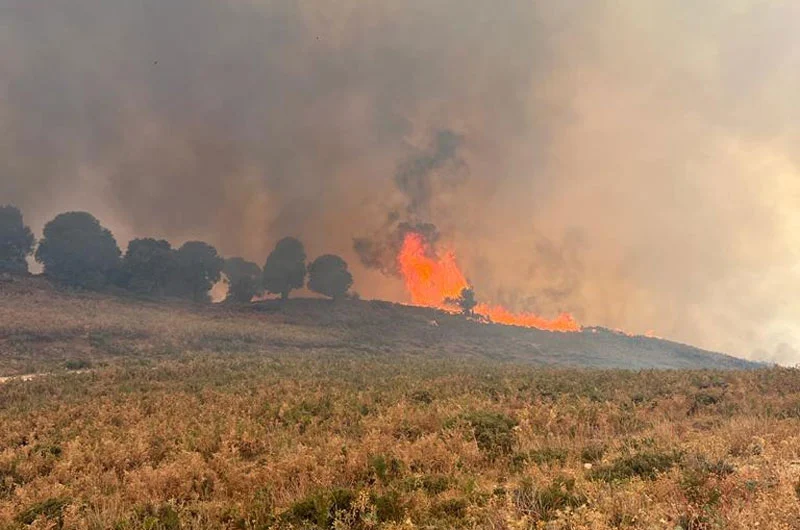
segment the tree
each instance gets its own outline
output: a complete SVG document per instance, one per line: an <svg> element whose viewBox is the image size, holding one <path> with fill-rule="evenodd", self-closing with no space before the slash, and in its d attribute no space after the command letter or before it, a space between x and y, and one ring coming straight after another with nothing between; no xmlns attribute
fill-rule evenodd
<svg viewBox="0 0 800 530"><path fill-rule="evenodd" d="M220 280L224 262L214 247L204 242L196 241L186 243L175 252L174 267L172 274L172 278L168 287L168 292L176 296L190 299L196 302L209 302L209 293L214 284Z"/></svg>
<svg viewBox="0 0 800 530"><path fill-rule="evenodd" d="M45 226L42 239L36 252L36 260L44 265L44 274L64 284L92 289L100 289L107 285L118 270L121 252L111 232L102 226L96 218L87 212L69 212L58 215Z"/></svg>
<svg viewBox="0 0 800 530"><path fill-rule="evenodd" d="M271 294L280 294L283 300L287 299L291 290L304 287L306 272L306 256L304 248L300 241L292 237L287 237L280 240L268 257L264 267L262 279L264 288Z"/></svg>
<svg viewBox="0 0 800 530"><path fill-rule="evenodd" d="M223 271L228 279L229 285L227 300L243 303L249 303L253 298L263 290L261 287L261 277L262 273L261 269L257 264L247 261L240 257L233 257L225 260Z"/></svg>
<svg viewBox="0 0 800 530"><path fill-rule="evenodd" d="M353 278L348 269L347 263L339 256L328 254L319 257L313 261L309 267L309 288L313 291L335 299L343 298L353 284Z"/></svg>
<svg viewBox="0 0 800 530"><path fill-rule="evenodd" d="M473 311L477 304L475 297L474 289L471 287L466 287L461 290L460 295L456 298L447 298L444 302L457 305L461 310L463 315L468 316L473 316Z"/></svg>
<svg viewBox="0 0 800 530"><path fill-rule="evenodd" d="M0 206L0 273L24 274L28 272L27 258L33 251L35 239L29 227L24 224L22 213L14 206Z"/></svg>
<svg viewBox="0 0 800 530"><path fill-rule="evenodd" d="M175 252L168 241L149 238L131 240L122 262L122 280L123 286L135 292L153 295L164 295L175 268Z"/></svg>

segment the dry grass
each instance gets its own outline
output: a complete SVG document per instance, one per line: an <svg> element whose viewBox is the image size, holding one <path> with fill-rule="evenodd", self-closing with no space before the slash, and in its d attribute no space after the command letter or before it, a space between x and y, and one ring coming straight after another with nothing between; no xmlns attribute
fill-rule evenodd
<svg viewBox="0 0 800 530"><path fill-rule="evenodd" d="M291 320L279 312L249 313L83 295L68 295L33 289L10 293L0 301L0 376L45 371L52 375L0 384L0 527L128 529L218 528L377 528L602 529L620 528L709 529L800 529L800 373L786 368L741 372L632 372L549 369L488 361L476 355L426 356L414 348L377 351L348 348L353 329Z"/></svg>

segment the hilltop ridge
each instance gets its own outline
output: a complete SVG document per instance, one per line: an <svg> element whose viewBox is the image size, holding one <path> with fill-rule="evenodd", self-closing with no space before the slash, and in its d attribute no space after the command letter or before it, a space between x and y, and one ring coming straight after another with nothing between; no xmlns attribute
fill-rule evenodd
<svg viewBox="0 0 800 530"><path fill-rule="evenodd" d="M601 328L588 328L574 334L475 322L437 310L382 301L349 300L293 299L286 302L271 300L245 305L202 305L172 300L147 300L124 295L67 291L54 287L45 278L33 277L0 283L0 342L15 374L34 361L46 365L73 357L152 355L163 349L186 351L242 349L271 355L310 349L322 356L327 352L350 352L372 355L408 355L548 366L623 369L747 369L762 366L753 362L662 339L627 335Z"/></svg>

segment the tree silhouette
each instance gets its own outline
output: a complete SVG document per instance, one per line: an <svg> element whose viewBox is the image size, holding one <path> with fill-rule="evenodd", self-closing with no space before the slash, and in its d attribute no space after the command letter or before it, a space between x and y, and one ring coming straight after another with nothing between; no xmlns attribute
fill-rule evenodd
<svg viewBox="0 0 800 530"><path fill-rule="evenodd" d="M261 277L262 273L261 269L257 264L247 261L240 257L233 257L225 260L223 271L228 279L229 285L227 300L243 303L248 303L258 294L263 291L261 284Z"/></svg>
<svg viewBox="0 0 800 530"><path fill-rule="evenodd" d="M154 295L163 295L174 272L176 259L175 252L168 241L149 238L131 240L122 262L121 282L123 286L135 292Z"/></svg>
<svg viewBox="0 0 800 530"><path fill-rule="evenodd" d="M346 295L353 283L353 279L346 262L340 256L328 254L319 257L313 261L309 267L309 288L313 291L335 299L339 299Z"/></svg>
<svg viewBox="0 0 800 530"><path fill-rule="evenodd" d="M264 288L268 293L281 295L281 299L287 299L291 290L304 287L306 272L306 256L304 248L300 241L292 237L287 237L280 240L268 257L264 267L262 279Z"/></svg>
<svg viewBox="0 0 800 530"><path fill-rule="evenodd" d="M190 299L196 302L209 302L209 292L215 283L219 281L224 264L224 260L218 254L214 247L204 242L192 241L186 243L175 252L175 265L168 291L177 296Z"/></svg>
<svg viewBox="0 0 800 530"><path fill-rule="evenodd" d="M24 224L22 213L14 206L0 206L0 273L24 274L28 272L27 258L33 251L35 239L29 227Z"/></svg>
<svg viewBox="0 0 800 530"><path fill-rule="evenodd" d="M477 305L477 303L473 287L466 287L461 290L459 297L453 298L449 298L445 299L445 303L457 305L460 308L463 315L466 316L474 316L474 309Z"/></svg>
<svg viewBox="0 0 800 530"><path fill-rule="evenodd" d="M44 265L44 273L49 277L64 284L92 289L100 289L110 283L120 264L120 251L111 232L102 226L96 218L87 212L67 212L57 216L45 226L42 239L36 252L36 260Z"/></svg>

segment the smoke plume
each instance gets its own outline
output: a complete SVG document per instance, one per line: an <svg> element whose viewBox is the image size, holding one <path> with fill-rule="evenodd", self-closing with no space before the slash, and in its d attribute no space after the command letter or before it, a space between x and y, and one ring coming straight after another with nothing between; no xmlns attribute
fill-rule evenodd
<svg viewBox="0 0 800 530"><path fill-rule="evenodd" d="M349 261L361 296L406 300L401 282L392 278L392 251L403 231L419 230L453 249L479 297L551 316L568 310L581 322L658 335L746 356L754 354L797 363L800 276L797 234L800 227L800 109L795 102L800 84L800 7L791 2L658 0L645 2L418 0L400 2L283 0L71 0L0 0L0 203L16 203L37 233L57 212L80 209L92 211L121 241L142 235L169 239L175 246L189 239L204 239L226 254L262 263L277 240L289 234L303 239L310 256L336 251Z"/></svg>

